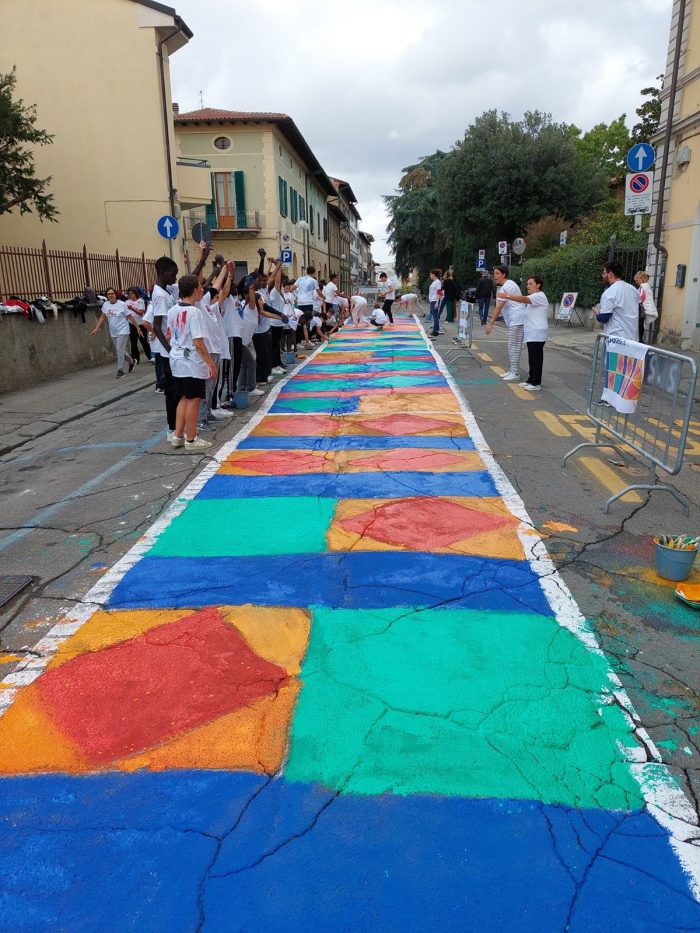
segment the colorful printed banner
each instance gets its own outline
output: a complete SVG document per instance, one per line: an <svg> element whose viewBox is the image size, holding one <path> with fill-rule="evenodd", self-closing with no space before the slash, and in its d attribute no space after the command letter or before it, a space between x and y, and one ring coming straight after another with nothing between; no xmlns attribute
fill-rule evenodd
<svg viewBox="0 0 700 933"><path fill-rule="evenodd" d="M649 348L645 345L616 337L611 337L606 339L606 363L605 386L602 393L602 399L612 405L618 412L628 414L635 412L641 392L643 382L645 357Z"/></svg>

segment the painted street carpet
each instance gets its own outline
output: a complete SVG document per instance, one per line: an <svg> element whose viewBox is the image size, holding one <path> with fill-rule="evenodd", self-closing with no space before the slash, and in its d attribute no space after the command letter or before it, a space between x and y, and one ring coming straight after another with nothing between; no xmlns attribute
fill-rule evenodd
<svg viewBox="0 0 700 933"><path fill-rule="evenodd" d="M220 454L123 561L89 595L89 602L38 645L39 656L5 681L0 696L1 930L197 931L340 930L656 931L700 929L698 835L692 810L664 767L506 478L489 453L474 420L414 320L405 318L384 333L348 328L272 393L268 406Z"/></svg>

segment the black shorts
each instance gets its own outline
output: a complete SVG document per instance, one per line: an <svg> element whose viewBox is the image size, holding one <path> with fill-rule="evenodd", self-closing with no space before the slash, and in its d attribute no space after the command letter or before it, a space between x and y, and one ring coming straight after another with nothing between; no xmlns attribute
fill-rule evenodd
<svg viewBox="0 0 700 933"><path fill-rule="evenodd" d="M313 305L298 305L299 309L302 313L304 318L306 318L306 323L308 323L314 315Z"/></svg>
<svg viewBox="0 0 700 933"><path fill-rule="evenodd" d="M195 399L204 399L206 396L206 380L193 377L174 377L176 385L180 392L180 396L188 400Z"/></svg>

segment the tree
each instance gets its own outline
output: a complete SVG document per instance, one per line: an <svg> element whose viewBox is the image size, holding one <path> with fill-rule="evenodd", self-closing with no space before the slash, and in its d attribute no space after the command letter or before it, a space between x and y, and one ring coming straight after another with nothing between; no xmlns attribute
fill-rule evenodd
<svg viewBox="0 0 700 933"><path fill-rule="evenodd" d="M626 161L626 155L633 143L625 122L627 116L623 114L609 124L599 123L577 139L577 147L583 159L602 170L610 181L618 182L624 179L627 170Z"/></svg>
<svg viewBox="0 0 700 933"><path fill-rule="evenodd" d="M636 113L640 120L632 128L632 141L634 145L644 142L648 143L659 130L661 115L661 106L660 95L663 85L663 75L657 76L658 86L643 88L640 92L643 97L648 98L637 108Z"/></svg>
<svg viewBox="0 0 700 933"><path fill-rule="evenodd" d="M438 229L449 229L453 236L474 236L478 241L478 245L495 252L495 244L502 239L510 240L523 233L527 225L548 215L555 214L572 221L585 214L606 194L606 180L599 166L582 158L569 126L552 122L551 116L537 112L527 112L522 121L512 122L507 114L491 110L478 117L438 167L436 184L441 214Z"/></svg>
<svg viewBox="0 0 700 933"><path fill-rule="evenodd" d="M20 214L35 211L41 220L55 221L58 212L52 196L48 190L52 178L36 178L33 152L30 147L50 145L54 137L36 127L37 114L35 105L26 106L22 99L13 100L16 86L16 70L14 66L11 72L0 75L0 215L18 209Z"/></svg>
<svg viewBox="0 0 700 933"><path fill-rule="evenodd" d="M403 175L398 185L399 194L384 196L390 215L388 240L395 253L395 267L397 274L403 277L408 275L412 269L417 268L421 279L427 277L428 271L445 257L444 244L439 242L437 192L434 186L435 176L439 163L445 158L445 154L439 151L429 156L425 157L418 163L403 169Z"/></svg>
<svg viewBox="0 0 700 933"><path fill-rule="evenodd" d="M570 229L570 223L558 216L550 215L532 223L525 229L524 236L527 246L527 251L526 255L528 259L538 258L559 247L561 232Z"/></svg>

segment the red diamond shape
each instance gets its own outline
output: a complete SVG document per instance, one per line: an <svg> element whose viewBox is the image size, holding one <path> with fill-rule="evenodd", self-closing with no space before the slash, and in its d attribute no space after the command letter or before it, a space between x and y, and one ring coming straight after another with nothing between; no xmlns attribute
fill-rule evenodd
<svg viewBox="0 0 700 933"><path fill-rule="evenodd" d="M495 529L509 523L509 518L469 508L446 499L422 498L389 501L339 523L341 528L349 532L361 534L380 542L414 550L429 551L436 548L443 548L474 535Z"/></svg>
<svg viewBox="0 0 700 933"><path fill-rule="evenodd" d="M289 679L287 672L256 655L237 631L222 620L217 609L210 608L171 623L159 626L124 642L82 655L44 674L37 682L40 701L57 726L95 763L116 759L153 746L173 736L248 704L261 696L276 693Z"/></svg>
<svg viewBox="0 0 700 933"><path fill-rule="evenodd" d="M450 428L449 423L438 419L415 415L388 415L373 419L363 419L362 423L365 427L387 435L395 436L426 433L439 428Z"/></svg>

